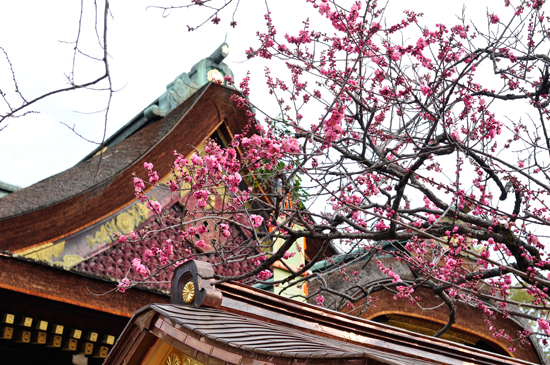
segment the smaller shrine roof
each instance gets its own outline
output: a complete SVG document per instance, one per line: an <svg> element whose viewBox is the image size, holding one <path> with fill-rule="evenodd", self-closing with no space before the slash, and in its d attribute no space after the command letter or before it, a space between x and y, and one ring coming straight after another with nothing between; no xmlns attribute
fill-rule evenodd
<svg viewBox="0 0 550 365"><path fill-rule="evenodd" d="M249 356L254 353L256 359L261 359L263 355L287 359L295 359L308 360L312 363L322 362L332 359L365 359L381 360L387 364L417 364L421 365L434 363L401 354L395 354L342 341L288 328L280 325L274 324L213 308L193 308L182 306L153 304L149 307L170 322L175 323L179 331L186 333L190 336L200 335L204 342L210 342L213 346L217 343L231 352L242 354L247 351Z"/></svg>
<svg viewBox="0 0 550 365"><path fill-rule="evenodd" d="M152 304L137 311L106 360L105 365L113 365L133 363L152 363L146 357L153 353L149 347L163 342L179 352L172 356L190 357L190 363L215 364L370 364L421 364L450 364L454 365L475 364L506 364L511 365L530 364L525 361L469 347L444 340L415 333L295 301L239 284L222 283L214 287L211 279L205 279L213 274L211 266L202 262L188 261L176 270L172 283L171 304Z"/></svg>

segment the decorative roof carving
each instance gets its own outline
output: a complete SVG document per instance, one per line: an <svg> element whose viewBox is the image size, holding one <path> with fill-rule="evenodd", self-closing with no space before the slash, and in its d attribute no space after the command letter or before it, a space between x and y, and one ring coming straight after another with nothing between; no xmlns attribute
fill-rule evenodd
<svg viewBox="0 0 550 365"><path fill-rule="evenodd" d="M144 115L147 120L152 120L165 116L207 83L214 80L218 80L222 81L227 74L233 78L233 74L231 70L223 61L229 52L228 44L224 42L208 57L200 61L194 65L189 73L185 72L178 76L174 81L167 85L165 93L159 97L157 101L144 110Z"/></svg>
<svg viewBox="0 0 550 365"><path fill-rule="evenodd" d="M172 282L171 303L174 304L186 305L194 307L205 306L217 308L221 306L222 300L222 293L216 289L211 284L213 280L205 278L214 276L214 270L210 264L200 261L192 260L184 263L175 270Z"/></svg>
<svg viewBox="0 0 550 365"><path fill-rule="evenodd" d="M146 203L137 202L128 209L118 214L109 221L99 226L96 232L86 238L92 249L96 243L101 244L105 243L110 244L114 242L113 234L117 234L119 235L126 234L138 227L141 223L146 221L149 217L150 212L146 207Z"/></svg>

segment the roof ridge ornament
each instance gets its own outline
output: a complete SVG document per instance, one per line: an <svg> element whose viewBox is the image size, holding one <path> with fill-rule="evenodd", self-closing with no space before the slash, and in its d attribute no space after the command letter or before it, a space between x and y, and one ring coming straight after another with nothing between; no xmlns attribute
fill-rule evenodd
<svg viewBox="0 0 550 365"><path fill-rule="evenodd" d="M152 120L165 116L171 111L181 104L194 93L204 85L213 80L220 80L223 84L226 74L234 78L233 72L223 61L229 53L229 45L224 41L210 56L200 61L193 66L189 73L183 73L180 75L166 87L167 90L159 97L158 101L149 106L144 110L144 114L147 120Z"/></svg>
<svg viewBox="0 0 550 365"><path fill-rule="evenodd" d="M211 264L202 261L190 260L176 268L172 280L171 304L184 305L194 307L204 306L218 308L222 305L222 292L211 285L212 279L202 279L205 277L212 277L214 272Z"/></svg>

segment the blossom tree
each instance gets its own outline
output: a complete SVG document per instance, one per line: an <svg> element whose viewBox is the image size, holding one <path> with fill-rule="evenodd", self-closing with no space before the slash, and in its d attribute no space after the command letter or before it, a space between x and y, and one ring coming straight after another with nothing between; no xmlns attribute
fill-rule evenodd
<svg viewBox="0 0 550 365"><path fill-rule="evenodd" d="M239 279L265 283L271 276L270 267L301 237L324 242L317 256L293 273L283 282L299 285L313 277L302 277L322 255L322 251L335 242L345 251L360 247L367 254L376 254L384 241L395 245L394 260L405 261L419 278L413 282L405 281L378 260L379 269L389 278L385 284L365 289L337 293L352 305L362 299L370 300L370 295L379 290L391 290L396 297L410 298L414 306L416 288L429 287L450 309L449 321L435 336L443 334L456 320L456 302L463 302L482 309L489 320L495 312L536 320L540 337L550 336L547 319L550 260L544 243L549 235L550 216L546 200L550 192L549 162L550 140L548 135L550 82L547 17L541 0L505 1L505 11L499 15L488 11L485 31L461 17L456 24L420 26L421 15L407 10L401 23L387 24L376 1L358 1L347 7L335 1L311 0L311 17L323 17L331 29L314 30L307 19L298 34L279 35L269 13L265 15L266 31L258 33L259 46L248 51L248 56L286 64L290 78L265 72L267 86L279 108L279 115L272 116L249 109L250 126L225 149L208 141L203 157L196 153L189 159L176 155L173 178L169 183L172 190L188 189L190 198L179 224L167 222L162 230L177 230L179 239L171 244L186 246L190 255L178 258L178 262L200 256L207 228L194 229L193 218L207 216L219 229L219 246L215 248L223 263L238 260L253 260L255 269L233 277L215 275L216 283ZM238 247L227 245L231 225L250 231L250 238ZM240 84L234 99L241 108L251 108L248 76ZM136 194L163 220L167 220L158 207L144 195L144 181L135 177ZM208 6L216 24L231 1L219 6L207 1L194 1L189 6ZM533 299L528 304L511 300L510 291L525 291ZM509 120L502 112L503 108L522 109L523 117ZM335 291L323 284L317 292L309 294L322 306L324 292ZM220 209L207 206L210 196L220 196L224 202ZM135 267L147 276L159 268L146 267L138 260ZM151 164L146 165L150 184L159 181ZM136 241L160 231L144 231L129 238ZM284 240L279 250L272 250L275 239ZM243 177L249 188L242 189Z"/></svg>
<svg viewBox="0 0 550 365"><path fill-rule="evenodd" d="M209 141L202 156L196 153L189 159L176 154L171 190L187 189L190 198L178 225L168 221L162 229L135 234L130 240L139 240L163 230L177 230L178 240L170 244L186 246L189 256L178 258L178 262L200 256L207 228L194 229L193 218L207 216L219 229L219 246L215 248L223 263L238 260L253 260L255 269L233 277L215 275L216 283L239 279L265 283L271 276L270 267L301 237L324 242L317 256L296 271L283 281L298 285L312 278L303 277L332 242L347 251L359 247L367 254L375 254L385 241L400 247L393 253L395 260L405 261L419 278L413 282L404 281L391 269L378 262L379 269L389 277L386 283L363 291L337 293L352 304L379 290L391 290L396 297L415 299L415 288L428 286L450 309L449 323L435 335L443 334L455 321L457 301L481 308L488 319L496 311L537 320L539 336L550 336L547 318L550 261L544 243L549 233L550 216L546 200L550 192L549 162L550 140L548 136L550 75L547 37L549 33L542 0L506 1L503 14L487 13L487 30L483 31L462 17L457 24L420 26L421 15L407 10L401 23L387 24L376 1L358 1L346 7L334 1L311 0L311 16L324 18L331 30L315 31L307 19L298 34L279 35L269 13L265 15L266 31L258 33L259 46L249 50L247 55L285 64L291 77L273 76L267 67L265 73L267 86L281 112L272 117L249 108L250 126L225 149ZM250 238L238 247L225 245L232 225L250 231ZM239 107L251 108L249 77L244 78L234 98ZM144 193L144 181L135 177L136 193L163 222L168 219ZM217 7L213 2L193 1L191 6L210 6L213 23L217 23L228 4ZM508 299L511 291L526 291L534 299L528 304ZM525 111L522 119L507 119L500 110L512 106ZM134 266L148 277L159 268L147 267L139 259ZM225 201L221 208L208 207L208 198L215 195ZM322 294L333 289L321 284L320 290L309 294L323 304ZM151 164L146 164L150 185L159 182ZM277 251L271 249L275 239L285 241ZM529 312L517 310L515 306L530 308ZM497 304L493 307L486 305L487 298ZM482 282L489 285L490 290L481 290ZM249 188L242 188L243 177Z"/></svg>
<svg viewBox="0 0 550 365"><path fill-rule="evenodd" d="M278 111L275 115L262 112L264 100L253 105L256 96L251 92L249 76L235 83L234 103L248 111L249 126L226 147L207 140L203 152L184 157L176 152L169 188L187 194L181 217L167 214L146 194L147 186L161 184L152 160L134 178L135 193L157 217L160 228L132 232L118 239L131 244L170 231L173 238L162 247L151 247L146 256L133 259L134 270L148 281L168 266L203 257L209 244L221 265L249 260L255 269L235 276L214 275L215 283L230 281L299 285L310 280L323 280L322 275L304 276L333 244L348 252L360 247L360 254L375 257L389 241L394 259L408 264L418 279L411 283L378 260L377 266L389 278L380 285L335 293L351 305L365 299L367 307L375 291L388 290L397 298L409 298L415 306L415 290L423 286L445 301L450 313L448 322L435 336L440 336L456 322L458 301L482 309L489 322L495 312L528 318L538 323L536 334L542 338L550 337L550 326L547 320L550 259L544 244L550 234L550 212L546 201L550 192L550 138L548 134L550 93L549 17L544 14L544 0L506 0L504 10L499 15L488 10L485 24L471 24L463 14L455 24L421 25L421 14L406 10L401 21L392 25L384 19L384 9L374 0L340 3L334 0L306 0L311 6L310 18L323 25L321 30L312 29L313 21L304 18L303 29L296 34L280 35L268 11L265 16L266 29L258 34L259 44L247 51L247 56L285 64L289 75L273 75L267 67L264 79ZM289 248L300 238L322 241L321 250L306 264L296 269L285 264ZM226 13L233 27L237 25L231 14L238 9L239 1L192 0L186 7L202 7L212 12L206 20L218 25ZM293 275L279 282L270 281L271 267L280 261ZM308 295L322 305L324 294L336 291L324 284ZM248 231L248 239L238 244L231 242L233 228ZM527 303L510 300L510 292L525 291L532 300ZM137 283L126 278L119 285L120 292ZM186 255L172 260L174 246ZM158 257L160 265L152 265L150 258ZM207 241L215 233L216 244ZM209 226L196 223L208 219ZM213 198L223 203L211 205ZM273 244L283 242L277 250Z"/></svg>

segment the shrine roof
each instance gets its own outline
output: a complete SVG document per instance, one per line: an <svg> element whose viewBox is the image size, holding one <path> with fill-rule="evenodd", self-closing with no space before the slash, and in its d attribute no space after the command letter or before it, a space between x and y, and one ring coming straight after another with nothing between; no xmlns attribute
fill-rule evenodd
<svg viewBox="0 0 550 365"><path fill-rule="evenodd" d="M101 154L81 162L67 170L26 188L3 197L0 206L0 249L12 252L43 242L53 242L84 228L104 218L135 201L134 188L132 182L132 174L147 177L142 167L144 162L153 162L160 177L168 176L173 162L173 150L188 155L218 128L223 125L224 133L240 133L248 119L245 110L239 108L230 99L235 93L234 89L212 83L208 83L193 94L163 118L152 122Z"/></svg>
<svg viewBox="0 0 550 365"><path fill-rule="evenodd" d="M282 297L237 283L221 283L214 287L209 278L214 271L206 263L189 261L176 269L172 283L171 304L152 304L136 312L120 337L104 364L111 365L130 363L150 363L146 357L153 352L149 346L161 343L167 344L191 359L191 363L216 364L378 364L451 364L455 365L474 364L506 364L510 365L529 364L529 362L458 344L438 338L423 335Z"/></svg>
<svg viewBox="0 0 550 365"><path fill-rule="evenodd" d="M379 349L369 348L318 335L249 317L241 314L232 313L214 308L192 308L184 306L154 304L149 307L177 326L180 331L193 335L199 335L207 342L224 346L231 352L256 354L286 358L309 360L346 359L357 359L366 358L391 361L390 364L417 364L422 365L434 363L401 354L387 353Z"/></svg>

